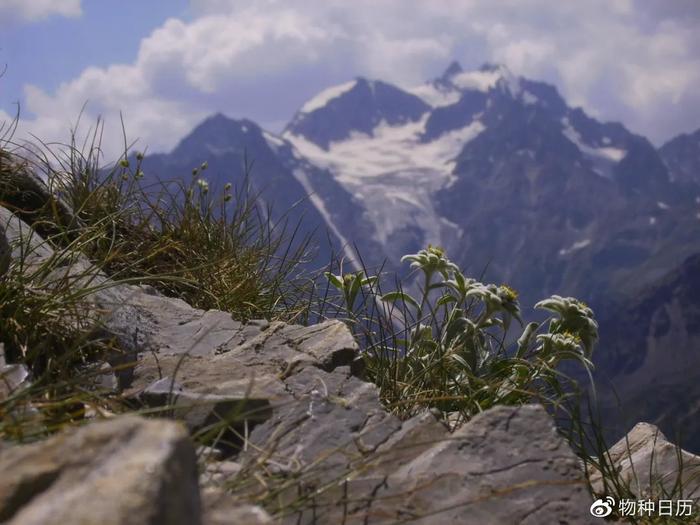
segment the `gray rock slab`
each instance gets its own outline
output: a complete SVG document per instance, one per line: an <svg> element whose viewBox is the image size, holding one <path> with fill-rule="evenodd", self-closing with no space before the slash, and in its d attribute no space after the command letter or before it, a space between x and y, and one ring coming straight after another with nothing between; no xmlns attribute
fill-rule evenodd
<svg viewBox="0 0 700 525"><path fill-rule="evenodd" d="M61 433L45 441L34 444L2 448L0 455L0 522L16 525L88 524L151 525L169 524L194 525L201 523L201 508L194 448L186 431L180 424L164 420L148 420L130 416L96 423Z"/></svg>
<svg viewBox="0 0 700 525"><path fill-rule="evenodd" d="M0 241L3 245L2 249L6 254L8 249L10 253L9 258L5 254L5 264L9 265L10 259L15 260L23 259L26 265L30 266L40 263L54 254L53 250L45 240L28 225L6 208L0 206L0 228L5 231L3 237L6 242Z"/></svg>
<svg viewBox="0 0 700 525"><path fill-rule="evenodd" d="M675 444L669 441L659 428L652 424L642 422L635 425L630 432L608 450L609 459L618 470L620 478L630 489L638 497L663 499L672 492L677 481L681 481L682 491L673 495L675 499L693 499L700 502L700 457L681 449ZM600 493L604 493L604 486L599 472L594 472L591 477L594 489Z"/></svg>
<svg viewBox="0 0 700 525"><path fill-rule="evenodd" d="M537 524L554 523L584 524L597 522L589 513L591 501L578 461L566 442L556 431L551 419L542 407L534 404L520 407L497 407L480 414L443 440L401 465L385 479L364 511L365 515L389 521L411 517L413 523L500 524Z"/></svg>
<svg viewBox="0 0 700 525"><path fill-rule="evenodd" d="M213 487L203 490L203 502L204 508L203 525L271 525L278 522L274 520L264 509L256 505L243 504L232 501L230 497L223 491Z"/></svg>
<svg viewBox="0 0 700 525"><path fill-rule="evenodd" d="M6 399L11 395L30 384L29 378L30 374L26 366L19 364L7 364L4 353L4 344L0 342L0 402Z"/></svg>
<svg viewBox="0 0 700 525"><path fill-rule="evenodd" d="M351 375L349 367L342 367L330 373L318 368L307 368L287 380L287 388L294 398L294 402L278 408L269 420L255 428L249 437L253 450L265 450L270 456L270 465L273 470L288 473L304 471L318 467L316 477L320 483L343 478L352 467L353 462L364 458L401 427L401 421L381 408L377 387Z"/></svg>
<svg viewBox="0 0 700 525"><path fill-rule="evenodd" d="M588 510L592 502L578 460L562 437L556 432L552 420L540 406L498 407L479 415L452 434L428 412L403 422L388 414L373 411L378 407L377 394L354 377L330 378L339 375L337 371L318 378L328 387L328 395L313 397L318 385L307 395L297 395L302 403L285 413L281 412L252 432L251 441L266 451L270 471L280 475L304 472L299 488L281 496L280 501L288 506L304 493L309 500L303 510L284 518L283 523L393 523L518 524L537 525L547 523L587 524L597 523ZM299 383L314 384L298 374Z"/></svg>

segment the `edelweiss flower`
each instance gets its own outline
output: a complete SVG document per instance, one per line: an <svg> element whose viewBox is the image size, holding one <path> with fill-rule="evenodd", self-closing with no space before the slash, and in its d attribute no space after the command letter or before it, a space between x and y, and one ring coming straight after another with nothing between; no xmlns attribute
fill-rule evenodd
<svg viewBox="0 0 700 525"><path fill-rule="evenodd" d="M558 351L575 351L580 352L581 348L581 339L578 335L567 332L562 333L552 333L537 335L536 340L544 344L546 340Z"/></svg>
<svg viewBox="0 0 700 525"><path fill-rule="evenodd" d="M427 249L421 250L416 254L407 255L401 258L401 262L411 261L411 268L419 269L429 275L435 272L439 272L446 280L448 277L448 272L458 272L459 268L445 256L445 251L441 248L429 245Z"/></svg>
<svg viewBox="0 0 700 525"><path fill-rule="evenodd" d="M538 302L535 307L549 310L559 315L559 319L553 319L550 323L550 333L566 334L564 333L575 334L579 337L588 357L591 353L594 345L598 339L598 325L594 318L593 310L584 303L574 298L554 295L548 299Z"/></svg>

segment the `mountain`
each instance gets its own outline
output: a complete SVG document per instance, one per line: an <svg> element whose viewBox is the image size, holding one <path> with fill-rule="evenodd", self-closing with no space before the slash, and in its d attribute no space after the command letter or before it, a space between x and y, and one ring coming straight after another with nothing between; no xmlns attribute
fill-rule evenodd
<svg viewBox="0 0 700 525"><path fill-rule="evenodd" d="M603 308L611 296L634 291L642 282L652 282L699 248L698 183L682 186L669 174L669 161L645 138L629 131L621 123L604 123L590 117L580 108L570 108L552 85L512 75L503 65L486 64L475 71L465 71L456 61L439 77L418 87L403 89L376 81L361 79L326 90L301 108L282 134L309 162L326 170L348 192L364 203L366 215L382 254L393 261L430 243L444 246L451 257L475 275L487 268L486 279L508 282L520 290L525 304L552 293L574 294ZM335 224L346 237L352 237L352 224Z"/></svg>
<svg viewBox="0 0 700 525"><path fill-rule="evenodd" d="M615 314L600 324L601 344L596 356L597 375L607 423L612 423L610 431L613 440L618 437L637 421L647 421L656 424L668 435L675 435L678 431L682 432L683 446L700 453L700 369L697 365L700 357L700 254L688 258L682 264L622 306ZM615 397L615 392L622 402L620 407Z"/></svg>
<svg viewBox="0 0 700 525"><path fill-rule="evenodd" d="M312 266L321 267L328 263L332 255L341 256L350 244L334 224L353 224L355 233L361 238L372 239L371 225L362 219L363 204L353 197L325 171L311 164L299 155L287 141L262 129L249 119L236 120L217 114L202 122L169 153L149 155L143 160L143 170L147 176L146 182L180 180L188 183L192 179L191 171L206 161L208 168L199 175L209 182L212 192L220 191L227 182L239 188L247 179L253 195L259 195L264 209L270 206L274 223L287 224L286 235L290 235L298 225L297 240L311 234L316 240L319 250L312 262ZM366 246L374 247L370 240Z"/></svg>
<svg viewBox="0 0 700 525"><path fill-rule="evenodd" d="M354 81L327 89L306 103L287 127L296 135L303 137L327 150L332 142L341 141L350 138L352 133L370 133L381 122L385 122L389 125L399 125L417 120L430 107L419 98L382 81L369 81L363 78L359 78Z"/></svg>
<svg viewBox="0 0 700 525"><path fill-rule="evenodd" d="M700 133L679 136L657 151L647 139L628 130L621 123L601 122L587 115L583 109L569 107L556 88L546 83L515 76L503 65L486 64L474 71L466 71L455 61L438 77L419 86L404 88L363 77L326 89L301 106L280 136L267 132L253 122L216 115L204 121L169 154L148 156L145 172L161 177L179 174L187 181L192 168L207 160L209 168L205 175L216 188L243 178L244 157L255 164L250 181L279 214L292 207L287 216L291 224L301 221L303 233L313 233L325 245L315 261L319 267L333 252L353 261L356 244L365 263L372 267L386 260L397 270L400 257L431 244L442 246L467 272L516 287L525 307L552 293L579 296L603 312L646 283L652 283L700 248L700 180L693 177Z"/></svg>
<svg viewBox="0 0 700 525"><path fill-rule="evenodd" d="M700 183L700 129L690 134L682 134L674 138L666 143L660 148L659 152L669 171L672 180L682 183L686 183L695 184Z"/></svg>

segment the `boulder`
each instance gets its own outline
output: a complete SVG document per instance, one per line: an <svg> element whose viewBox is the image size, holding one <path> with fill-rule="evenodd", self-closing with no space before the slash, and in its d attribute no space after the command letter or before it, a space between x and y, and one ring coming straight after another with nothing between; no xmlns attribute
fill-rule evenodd
<svg viewBox="0 0 700 525"><path fill-rule="evenodd" d="M591 502L585 479L575 456L564 439L556 430L550 417L540 405L526 405L519 407L496 407L478 415L459 429L408 461L395 465L395 470L384 478L377 478L376 488L362 513L373 522L393 522L410 517L413 523L422 524L440 523L497 525L504 524L538 525L548 523L587 524L598 523L588 512ZM408 446L410 442L397 444L391 446Z"/></svg>
<svg viewBox="0 0 700 525"><path fill-rule="evenodd" d="M634 426L629 433L608 450L608 460L619 472L619 479L639 498L662 498L667 494L672 494L677 482L681 481L682 492L674 495L674 499L693 499L700 502L700 457L683 450L669 440L655 425L642 422ZM605 489L600 472L594 470L591 476L592 486L597 493L604 494Z"/></svg>
<svg viewBox="0 0 700 525"><path fill-rule="evenodd" d="M277 502L282 512L286 506L300 505L302 509L286 516L284 523L395 523L409 518L415 523L514 524L564 523L575 524L595 523L589 512L591 500L577 459L562 436L558 434L549 415L540 406L498 407L484 412L451 434L429 411L403 422L386 412L381 405L376 387L351 375L349 369L339 368L332 372L307 369L288 379L285 383L297 402L277 410L272 418L255 428L251 434L249 452L242 454L243 466L262 461L268 474L300 481L281 492Z"/></svg>
<svg viewBox="0 0 700 525"><path fill-rule="evenodd" d="M12 525L56 525L99 523L103 525L152 525L169 524L196 525L202 522L195 452L187 432L180 424L164 420L148 420L131 416L96 423L61 433L42 442L26 445L5 447L0 452L0 522Z"/></svg>
<svg viewBox="0 0 700 525"><path fill-rule="evenodd" d="M352 366L358 356L358 347L345 325L337 321L331 321L308 327L258 321L243 325L222 312L205 312L183 307L177 316L171 316L174 304L163 298L142 296L130 303L136 314L149 316L150 322L140 324L133 322L127 326L137 327L144 340L139 359L133 368L133 378L125 393L139 400L148 407L165 407L175 416L186 421L193 432L225 421L220 442L213 445L223 449L225 458L238 452L243 444L242 437L256 426L272 417L274 407L284 407L294 403L294 395L288 381L305 370L330 371L341 365ZM151 307L141 309L144 301Z"/></svg>

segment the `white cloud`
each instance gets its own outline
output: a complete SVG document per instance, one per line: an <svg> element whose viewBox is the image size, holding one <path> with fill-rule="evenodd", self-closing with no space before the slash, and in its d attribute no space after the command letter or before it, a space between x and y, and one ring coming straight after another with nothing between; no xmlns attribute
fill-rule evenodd
<svg viewBox="0 0 700 525"><path fill-rule="evenodd" d="M111 124L119 124L119 110L124 111L127 126L154 149L168 149L202 117L219 109L234 116L246 116L265 124L287 119L305 100L327 87L361 75L412 85L438 73L455 57L471 68L485 61L505 62L515 73L555 83L568 101L601 118L621 120L632 129L659 141L700 126L700 119L694 109L700 105L700 56L700 34L695 29L692 4L671 12L664 11L663 2L591 0L587 2L552 2L548 0L504 0L500 2L461 0L426 2L419 0L191 0L192 21L170 19L144 39L132 63L87 69L78 77L62 84L55 93L46 93L35 87L26 87L26 109L38 117L22 124L44 138L56 138L89 99L87 117L103 114Z"/></svg>
<svg viewBox="0 0 700 525"><path fill-rule="evenodd" d="M17 20L25 22L32 22L48 18L49 16L56 15L67 17L77 17L82 14L81 5L81 0L0 0L0 20L6 21L11 20Z"/></svg>

